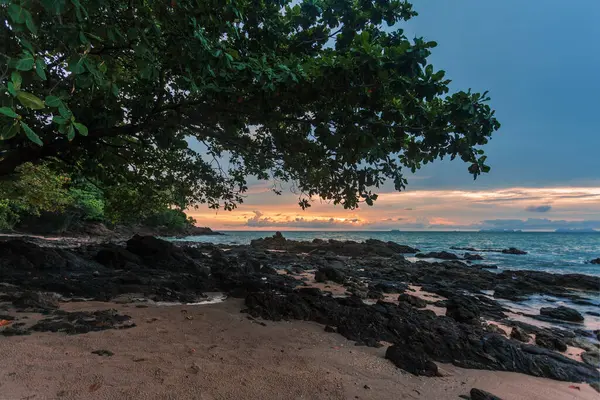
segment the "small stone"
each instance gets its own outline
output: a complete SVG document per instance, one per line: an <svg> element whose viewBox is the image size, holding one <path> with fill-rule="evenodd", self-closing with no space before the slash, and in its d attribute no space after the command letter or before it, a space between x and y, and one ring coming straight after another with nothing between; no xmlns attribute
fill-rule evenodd
<svg viewBox="0 0 600 400"><path fill-rule="evenodd" d="M471 389L470 394L471 400L502 400L502 399L488 392L478 389L475 388Z"/></svg>
<svg viewBox="0 0 600 400"><path fill-rule="evenodd" d="M530 337L522 328L518 327L514 326L516 327L513 327L511 333L510 332L510 337L521 342L527 343L530 339Z"/></svg>
<svg viewBox="0 0 600 400"><path fill-rule="evenodd" d="M108 350L102 349L101 350L97 350L90 352L93 354L97 354L95 355L110 357L114 355L114 353Z"/></svg>
<svg viewBox="0 0 600 400"><path fill-rule="evenodd" d="M371 387L369 385L365 384L364 387L364 389L371 389Z"/></svg>

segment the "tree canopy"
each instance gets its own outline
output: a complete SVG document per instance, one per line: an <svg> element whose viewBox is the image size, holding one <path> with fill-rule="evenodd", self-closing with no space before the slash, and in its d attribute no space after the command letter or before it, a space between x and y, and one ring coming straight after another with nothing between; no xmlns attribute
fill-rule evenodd
<svg viewBox="0 0 600 400"><path fill-rule="evenodd" d="M317 196L352 209L362 201L372 205L377 196L373 191L388 179L401 191L407 183L403 173L443 157L461 158L475 177L489 170L481 148L500 126L488 104L488 95L469 91L450 92L444 71L436 69L426 60L437 43L420 38L408 39L401 29L403 22L417 15L409 1L396 0L306 0L302 1L228 0L2 0L0 7L2 17L0 62L0 178L13 174L23 163L53 160L65 169L117 192L167 193L174 204L181 207L200 203L232 209L242 198L248 176L293 183L298 190L300 206L310 205L307 199Z"/></svg>

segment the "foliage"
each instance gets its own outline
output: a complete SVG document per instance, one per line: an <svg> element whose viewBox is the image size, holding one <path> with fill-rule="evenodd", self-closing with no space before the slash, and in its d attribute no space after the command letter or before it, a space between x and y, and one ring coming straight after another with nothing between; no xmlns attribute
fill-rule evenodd
<svg viewBox="0 0 600 400"><path fill-rule="evenodd" d="M4 0L0 8L4 22L1 32L4 62L0 84L0 177L12 174L21 163L57 157L80 174L105 185L127 184L155 194L167 190L174 204L182 208L190 204L207 203L212 207L233 208L242 198L248 176L294 183L301 195L300 206L309 206L307 199L315 195L354 209L361 200L371 205L377 196L371 191L390 178L399 191L406 186L403 169L415 171L422 165L446 156L463 160L474 177L489 170L481 148L499 126L484 94L469 91L450 94L445 73L426 62L436 43L418 38L410 41L398 27L416 14L408 1L288 0L169 0ZM207 148L206 155L190 148L190 137ZM119 189L128 207L135 198L127 189ZM107 209L118 210L117 204L106 204Z"/></svg>
<svg viewBox="0 0 600 400"><path fill-rule="evenodd" d="M58 212L64 211L66 207L72 203L72 199L66 186L69 181L69 177L62 174L58 174L47 164L38 164L27 163L20 165L17 169L17 173L12 180L3 182L0 188L0 199L10 200L13 211L19 213L26 213L32 215L39 215L41 211Z"/></svg>
<svg viewBox="0 0 600 400"><path fill-rule="evenodd" d="M19 216L13 209L9 200L0 200L0 231L12 230L15 225L19 222Z"/></svg>
<svg viewBox="0 0 600 400"><path fill-rule="evenodd" d="M145 225L152 227L164 227L172 229L182 229L189 226L190 222L184 212L180 210L174 209L168 209L150 216L145 221Z"/></svg>
<svg viewBox="0 0 600 400"><path fill-rule="evenodd" d="M105 218L104 210L105 206L105 201L103 192L91 184L87 183L83 183L70 188L69 192L73 200L73 207L80 215L81 220L86 221L92 221L103 222Z"/></svg>

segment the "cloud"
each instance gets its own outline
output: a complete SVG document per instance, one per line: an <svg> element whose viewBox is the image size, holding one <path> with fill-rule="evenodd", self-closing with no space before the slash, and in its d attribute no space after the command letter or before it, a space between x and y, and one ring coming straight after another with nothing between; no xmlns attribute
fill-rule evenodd
<svg viewBox="0 0 600 400"><path fill-rule="evenodd" d="M525 220L515 219L501 219L485 220L478 224L477 226L483 229L495 228L504 229L539 230L573 229L600 229L600 220L581 220L577 221L557 220L552 220L544 218L530 218Z"/></svg>
<svg viewBox="0 0 600 400"><path fill-rule="evenodd" d="M331 217L317 218L292 217L288 216L285 219L281 220L266 216L261 211L254 211L254 217L247 219L245 226L256 228L292 228L315 229L330 229L334 228L345 229L350 229L359 227L362 221L358 218L344 218L340 219Z"/></svg>
<svg viewBox="0 0 600 400"><path fill-rule="evenodd" d="M524 209L529 212L545 213L551 210L553 206L549 205L541 205L539 206L529 206Z"/></svg>

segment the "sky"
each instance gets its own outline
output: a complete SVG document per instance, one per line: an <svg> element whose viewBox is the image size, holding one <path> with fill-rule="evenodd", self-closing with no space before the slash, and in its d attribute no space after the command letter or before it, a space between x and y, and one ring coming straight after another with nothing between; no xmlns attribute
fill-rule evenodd
<svg viewBox="0 0 600 400"><path fill-rule="evenodd" d="M272 193L268 182L253 182L243 204L234 212L218 211L201 208L188 211L200 225L222 230L388 230L465 230L494 229L553 230L559 228L600 228L600 137L597 120L600 110L597 95L600 91L600 52L596 50L600 35L600 0L574 0L570 2L555 0L455 0L451 1L415 0L413 5L420 16L399 25L409 37L420 36L439 43L429 60L435 67L445 70L454 90L490 91L491 103L502 126L485 148L492 171L474 181L461 161L439 161L428 165L409 178L408 190L399 194L388 186L383 187L374 206L351 211L316 200L306 212L298 208L296 195L286 191L281 197Z"/></svg>

